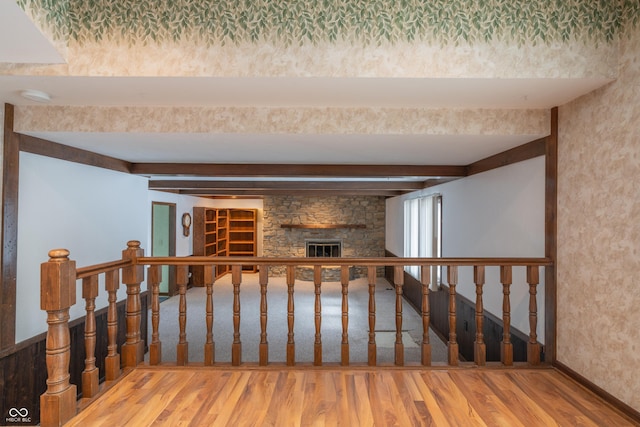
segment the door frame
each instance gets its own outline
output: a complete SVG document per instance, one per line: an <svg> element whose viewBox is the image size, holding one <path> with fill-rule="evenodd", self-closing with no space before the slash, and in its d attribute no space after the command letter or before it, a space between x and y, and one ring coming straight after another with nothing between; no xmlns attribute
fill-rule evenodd
<svg viewBox="0 0 640 427"><path fill-rule="evenodd" d="M154 256L153 252L154 246L153 237L154 239L154 205L169 206L169 222L168 226L169 232L169 256L176 256L176 203L160 202L152 201L151 218L151 256ZM177 293L176 278L176 271L175 266L169 266L168 289L167 293L161 291L161 295L172 296Z"/></svg>

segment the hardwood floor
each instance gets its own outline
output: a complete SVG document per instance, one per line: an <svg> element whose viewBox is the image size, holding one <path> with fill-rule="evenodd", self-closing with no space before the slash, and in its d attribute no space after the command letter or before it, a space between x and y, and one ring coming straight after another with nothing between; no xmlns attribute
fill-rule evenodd
<svg viewBox="0 0 640 427"><path fill-rule="evenodd" d="M554 369L418 369L412 368L384 369L354 368L349 370L325 368L320 369L256 368L153 368L139 367L131 372L69 422L66 426L111 426L118 425L141 426L159 425L212 426L505 426L630 426L635 425L600 399Z"/></svg>

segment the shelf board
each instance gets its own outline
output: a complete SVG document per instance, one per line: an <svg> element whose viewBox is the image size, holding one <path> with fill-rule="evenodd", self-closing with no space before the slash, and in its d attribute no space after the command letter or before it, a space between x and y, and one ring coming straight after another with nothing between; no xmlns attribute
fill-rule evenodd
<svg viewBox="0 0 640 427"><path fill-rule="evenodd" d="M354 228L359 229L366 228L366 224L281 224L281 228L298 229L341 229Z"/></svg>

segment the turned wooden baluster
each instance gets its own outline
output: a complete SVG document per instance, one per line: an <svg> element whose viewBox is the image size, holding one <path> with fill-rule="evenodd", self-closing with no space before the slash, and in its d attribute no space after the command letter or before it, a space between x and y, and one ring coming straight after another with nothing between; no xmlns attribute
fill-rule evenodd
<svg viewBox="0 0 640 427"><path fill-rule="evenodd" d="M321 328L321 295L322 273L322 266L316 265L314 268L314 282L315 304L315 330L314 353L314 366L322 366L322 351Z"/></svg>
<svg viewBox="0 0 640 427"><path fill-rule="evenodd" d="M268 352L267 329L268 314L267 311L267 298L268 276L269 267L265 265L266 266L260 266L259 273L259 279L261 296L260 303L260 309L261 339L259 349L259 366L266 366L268 363Z"/></svg>
<svg viewBox="0 0 640 427"><path fill-rule="evenodd" d="M149 361L150 365L157 365L161 363L161 342L159 338L160 303L159 298L159 288L161 280L161 266L159 265L149 266L147 270L147 284L151 289L152 294L151 303L151 308L152 314L151 318L152 322L152 338L149 347Z"/></svg>
<svg viewBox="0 0 640 427"><path fill-rule="evenodd" d="M369 295L369 330L368 353L368 366L377 366L377 352L375 332L376 315L375 291L377 276L376 266L368 266L368 273Z"/></svg>
<svg viewBox="0 0 640 427"><path fill-rule="evenodd" d="M341 354L341 366L348 366L350 362L350 356L348 334L348 324L349 320L348 309L348 296L349 274L349 266L343 265L341 268L342 301L342 331Z"/></svg>
<svg viewBox="0 0 640 427"><path fill-rule="evenodd" d="M232 265L232 281L234 297L233 302L233 324L234 328L232 348L232 366L239 366L241 363L241 355L242 349L240 337L240 290L242 266L240 265Z"/></svg>
<svg viewBox="0 0 640 427"><path fill-rule="evenodd" d="M176 348L176 364L179 366L184 366L188 364L188 346L186 330L187 318L187 310L186 291L188 283L188 266L177 266L176 271L176 283L178 288L179 296L179 341Z"/></svg>
<svg viewBox="0 0 640 427"><path fill-rule="evenodd" d="M458 266L448 266L447 271L447 280L449 284L449 331L448 354L448 364L452 366L458 366L459 352L456 331L456 287L458 279Z"/></svg>
<svg viewBox="0 0 640 427"><path fill-rule="evenodd" d="M107 355L105 359L105 377L106 381L111 381L119 378L121 373L120 356L117 350L118 317L117 314L117 292L119 288L120 275L119 270L114 270L105 273L105 288L108 294L107 329Z"/></svg>
<svg viewBox="0 0 640 427"><path fill-rule="evenodd" d="M40 398L40 422L42 426L60 426L76 415L76 386L70 383L69 365L70 357L69 308L76 303L76 267L75 262L68 259L69 252L65 249L56 249L49 252L49 261L41 265L41 309L47 311L47 319L48 327L46 341L47 390Z"/></svg>
<svg viewBox="0 0 640 427"><path fill-rule="evenodd" d="M527 266L527 280L530 289L529 310L530 335L527 347L527 359L530 364L535 365L540 364L540 346L537 340L537 301L536 296L537 290L536 288L539 282L539 268L536 266Z"/></svg>
<svg viewBox="0 0 640 427"><path fill-rule="evenodd" d="M141 339L140 329L141 319L140 285L144 279L144 266L135 264L122 269L122 281L127 287L126 314L126 341L122 348L122 358L125 367L134 367L144 360L144 343ZM140 247L140 241L129 241L127 249L123 250L123 259L135 261L138 258L144 256L144 251Z"/></svg>
<svg viewBox="0 0 640 427"><path fill-rule="evenodd" d="M394 280L396 292L395 310L396 312L396 330L395 353L395 364L399 366L404 366L404 347L402 339L403 308L402 303L402 296L404 280L404 270L402 266L394 266Z"/></svg>
<svg viewBox="0 0 640 427"><path fill-rule="evenodd" d="M82 280L82 296L86 303L86 310L84 339L85 343L85 368L82 373L82 394L83 398L90 398L96 395L99 389L99 372L95 363L96 359L95 355L96 339L95 299L98 295L98 275L87 277Z"/></svg>
<svg viewBox="0 0 640 427"><path fill-rule="evenodd" d="M431 348L429 334L430 315L429 294L429 290L431 270L431 266L421 266L421 273L422 297L422 310L423 336L421 352L421 362L423 366L431 366Z"/></svg>
<svg viewBox="0 0 640 427"><path fill-rule="evenodd" d="M295 266L287 265L286 279L288 290L287 320L288 326L288 337L286 349L286 363L289 367L295 365L295 352L294 329L294 295L295 273Z"/></svg>
<svg viewBox="0 0 640 427"><path fill-rule="evenodd" d="M503 286L503 339L501 343L501 360L503 364L509 366L513 365L513 346L511 342L511 338L510 325L511 321L510 304L510 286L512 283L512 266L501 266L500 268L501 282Z"/></svg>
<svg viewBox="0 0 640 427"><path fill-rule="evenodd" d="M483 294L483 287L485 280L485 266L474 266L474 281L476 285L476 308L475 312L476 334L476 339L474 343L474 361L478 366L482 366L486 365L486 345L484 341L484 335L483 331L484 323Z"/></svg>
<svg viewBox="0 0 640 427"><path fill-rule="evenodd" d="M204 366L212 366L215 362L215 344L213 340L213 324L214 320L213 305L213 288L215 277L213 265L208 265L203 268L204 283L206 287L206 341L204 345Z"/></svg>

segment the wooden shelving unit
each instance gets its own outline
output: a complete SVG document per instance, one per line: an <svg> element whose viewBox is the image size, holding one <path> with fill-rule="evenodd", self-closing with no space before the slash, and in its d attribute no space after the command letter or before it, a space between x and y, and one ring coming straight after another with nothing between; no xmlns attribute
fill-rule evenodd
<svg viewBox="0 0 640 427"><path fill-rule="evenodd" d="M224 257L229 256L229 209L219 209L217 213L217 226L218 230L216 246L216 256L220 256ZM230 271L230 266L217 265L216 277L220 277Z"/></svg>
<svg viewBox="0 0 640 427"><path fill-rule="evenodd" d="M199 207L193 207L193 256L257 256L257 209L222 209ZM200 266L192 266L192 285L197 286L204 286L204 268ZM217 265L216 278L230 272L230 266ZM257 272L257 266L243 266L243 272Z"/></svg>
<svg viewBox="0 0 640 427"><path fill-rule="evenodd" d="M257 238L257 211L254 209L229 209L229 256L256 256L257 252L256 244ZM257 265L250 266L243 266L242 270L246 272L257 272Z"/></svg>
<svg viewBox="0 0 640 427"><path fill-rule="evenodd" d="M192 254L195 256L215 256L217 252L217 233L218 229L217 222L217 210L215 209L200 207L193 207L193 249ZM194 286L204 286L204 268L201 266L192 266L191 271L192 275L191 280Z"/></svg>

